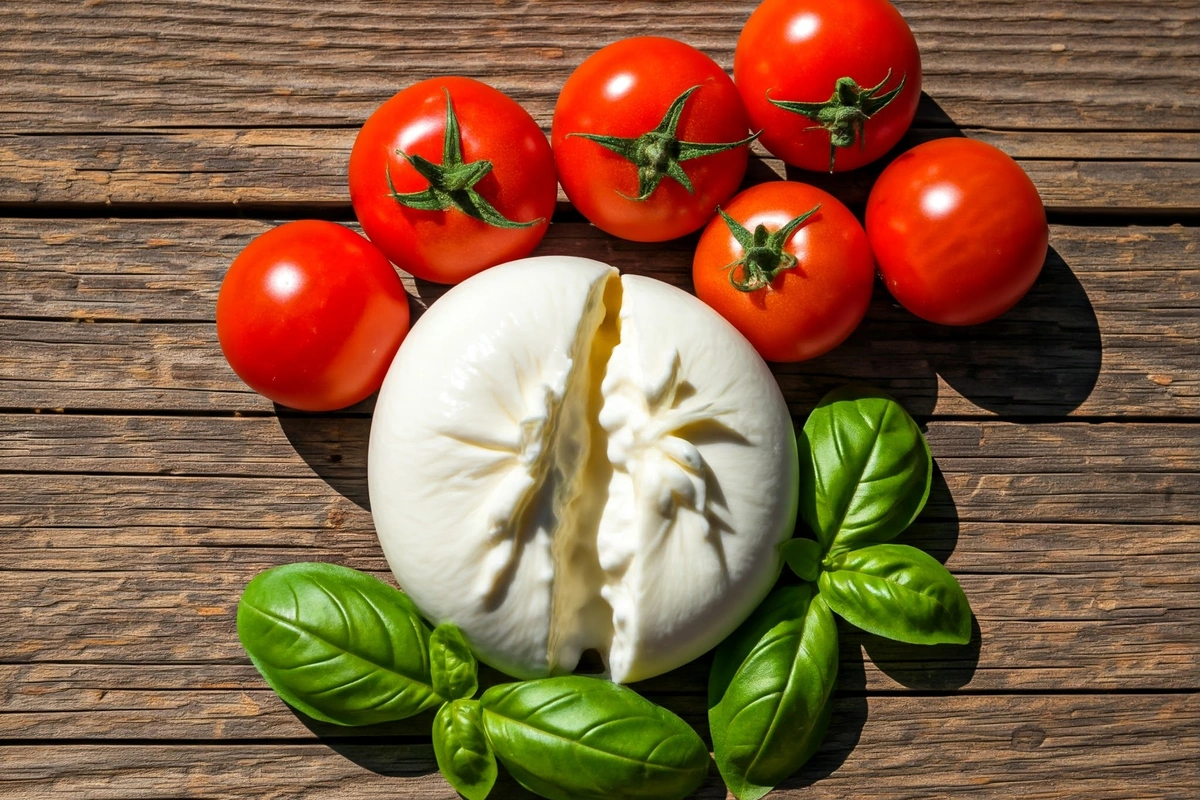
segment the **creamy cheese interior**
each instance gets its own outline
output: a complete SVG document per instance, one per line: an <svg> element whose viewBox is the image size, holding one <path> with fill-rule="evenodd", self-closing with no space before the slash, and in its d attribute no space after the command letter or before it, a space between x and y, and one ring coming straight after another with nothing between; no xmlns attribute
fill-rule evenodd
<svg viewBox="0 0 1200 800"><path fill-rule="evenodd" d="M724 319L691 295L652 279L619 275L614 268L585 258L547 257L514 262L481 273L451 290L421 316L398 353L379 396L372 428L368 468L372 510L383 549L398 582L431 620L456 622L483 660L518 678L571 672L586 649L598 650L613 681L631 682L662 673L698 656L724 638L763 598L781 569L777 545L791 534L796 514L797 461L790 415L772 375L753 349Z"/></svg>

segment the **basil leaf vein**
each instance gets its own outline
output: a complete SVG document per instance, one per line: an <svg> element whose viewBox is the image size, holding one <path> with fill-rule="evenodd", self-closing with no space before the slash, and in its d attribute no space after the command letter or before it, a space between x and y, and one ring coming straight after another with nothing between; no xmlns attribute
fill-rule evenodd
<svg viewBox="0 0 1200 800"><path fill-rule="evenodd" d="M972 617L968 599L956 580L943 565L919 549L904 545L882 544L845 552L834 557L819 578L820 593L832 610L849 622L871 633L911 644L968 643L971 637Z"/></svg>
<svg viewBox="0 0 1200 800"><path fill-rule="evenodd" d="M801 514L827 552L888 541L905 529L923 509L931 486L932 462L927 444L916 423L897 402L884 393L866 387L850 386L830 393L818 404L803 427L798 443L805 456L801 458Z"/></svg>
<svg viewBox="0 0 1200 800"><path fill-rule="evenodd" d="M286 702L315 719L341 725L364 725L410 717L442 702L433 688L428 650L430 633L409 599L398 590L364 573L331 564L299 563L266 570L248 584L238 605L237 621L238 635L249 657L268 684Z"/></svg>
<svg viewBox="0 0 1200 800"><path fill-rule="evenodd" d="M491 687L482 696L484 726L498 758L522 786L552 800L605 800L612 797L643 798L657 800L686 797L702 783L710 765L707 748L695 731L676 715L649 702L630 689L606 681L580 676L566 676Z"/></svg>

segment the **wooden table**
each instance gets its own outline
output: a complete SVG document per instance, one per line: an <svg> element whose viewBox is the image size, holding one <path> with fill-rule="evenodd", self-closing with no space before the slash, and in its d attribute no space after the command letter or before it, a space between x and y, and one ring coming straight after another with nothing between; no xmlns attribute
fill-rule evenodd
<svg viewBox="0 0 1200 800"><path fill-rule="evenodd" d="M262 568L300 560L328 560L379 573L386 570L366 508L365 447L371 404L320 417L288 413L244 388L222 360L212 324L220 278L239 249L278 220L313 216L352 221L344 176L355 129L380 102L415 80L448 72L475 75L514 95L547 129L558 87L587 53L619 37L653 32L690 41L730 67L734 42L754 2L441 1L6 0L0 12L0 659L0 798L451 798L435 768L426 717L381 729L341 730L298 719L265 687L236 642L234 612L242 586ZM1200 4L1191 0L901 0L924 54L926 96L907 144L951 134L983 139L1011 153L1034 178L1052 215L1052 249L1042 277L1025 302L996 323L962 331L918 323L879 291L866 324L834 354L777 373L798 419L827 390L853 378L892 391L926 426L938 469L929 506L907 539L946 559L971 598L979 629L970 647L907 648L845 630L835 722L821 752L779 798L1195 798L1200 792L1200 222ZM653 248L599 235L564 204L540 252L587 254L688 287L692 238ZM640 687L705 732L702 662ZM845 177L805 176L860 206L877 169ZM785 173L778 162L753 161L749 182ZM408 281L409 290L428 303L438 287ZM494 797L523 795L505 778ZM715 778L699 796L724 796Z"/></svg>

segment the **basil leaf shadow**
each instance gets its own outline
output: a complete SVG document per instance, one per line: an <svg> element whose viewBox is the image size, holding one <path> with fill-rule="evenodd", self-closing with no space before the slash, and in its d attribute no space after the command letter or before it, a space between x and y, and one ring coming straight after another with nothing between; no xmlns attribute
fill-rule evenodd
<svg viewBox="0 0 1200 800"><path fill-rule="evenodd" d="M383 776L408 778L439 774L432 746L430 733L437 708L430 709L410 718L393 722L353 727L344 727L316 720L287 704L288 710L324 745L348 760L367 770Z"/></svg>
<svg viewBox="0 0 1200 800"><path fill-rule="evenodd" d="M851 653L843 646L843 660L860 653L860 645L876 668L901 685L914 690L947 691L961 688L970 682L977 670L981 645L981 635L978 621L972 618L972 639L967 645L910 645L867 633L847 625L843 627L844 641L848 642ZM942 471L934 460L930 494L925 509L913 524L893 541L919 548L944 564L956 547L960 529L956 506Z"/></svg>
<svg viewBox="0 0 1200 800"><path fill-rule="evenodd" d="M1101 370L1102 346L1098 321L1083 286L1053 245L1054 235L1041 273L1031 290L1013 309L993 321L976 326L952 329L926 323L926 333L934 348L933 365L939 375L951 387L978 407L1003 415L1061 416L1072 412L1089 398Z"/></svg>
<svg viewBox="0 0 1200 800"><path fill-rule="evenodd" d="M295 451L315 473L334 490L363 510L370 511L370 505L367 478L367 460L368 442L371 422L370 413L374 406L375 395L341 412L305 413L275 404L275 410L281 430Z"/></svg>

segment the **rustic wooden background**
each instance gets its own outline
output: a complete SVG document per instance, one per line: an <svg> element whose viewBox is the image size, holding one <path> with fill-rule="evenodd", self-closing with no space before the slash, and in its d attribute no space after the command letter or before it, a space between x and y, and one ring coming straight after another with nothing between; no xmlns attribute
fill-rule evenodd
<svg viewBox="0 0 1200 800"><path fill-rule="evenodd" d="M547 129L557 91L573 67L600 44L649 31L694 43L726 66L753 1L636 2L517 0L290 2L283 0L9 0L0 6L0 718L0 798L449 798L428 745L428 717L380 729L344 730L300 720L267 690L237 645L233 614L242 586L263 567L322 559L381 573L385 567L366 508L365 449L371 403L323 417L292 414L247 391L224 364L214 336L214 303L223 271L246 241L281 220L314 216L351 222L344 170L357 125L402 86L432 75L464 72L516 96ZM1017 158L1037 183L1053 221L1049 263L1030 297L1001 320L972 330L944 330L913 320L879 292L865 326L834 354L778 374L797 416L827 390L851 378L883 385L925 422L938 469L930 505L907 540L928 547L960 577L979 620L970 647L907 648L846 630L835 724L820 754L776 796L800 798L1195 798L1200 784L1200 78L1200 4L1191 0L897 0L923 50L926 95L909 142L960 134L993 142ZM686 286L693 238L653 248L600 235L563 204L541 253L583 253ZM641 687L705 731L702 662ZM877 170L834 180L808 176L860 206ZM778 162L755 160L749 182L785 174ZM439 289L409 281L410 291L427 303ZM494 797L524 796L504 778ZM715 776L698 796L723 797Z"/></svg>

